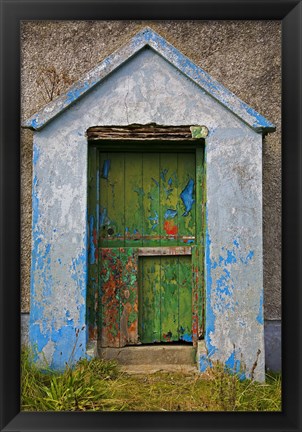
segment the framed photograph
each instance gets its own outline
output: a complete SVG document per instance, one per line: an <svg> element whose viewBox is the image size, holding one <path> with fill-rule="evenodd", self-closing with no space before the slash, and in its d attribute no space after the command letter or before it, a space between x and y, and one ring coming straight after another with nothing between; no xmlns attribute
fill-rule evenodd
<svg viewBox="0 0 302 432"><path fill-rule="evenodd" d="M300 332L300 247L301 43L301 2L278 1L268 2L151 2L11 2L2 0L2 119L1 310L1 430L118 430L127 429L170 430L250 429L301 430ZM267 372L281 369L282 362L282 401L269 402L265 387L261 387ZM258 383L260 390L253 403L250 383ZM29 355L43 372L34 376ZM201 376L216 384L208 387L201 383ZM60 388L62 370L68 387ZM168 403L164 393L169 388L171 397ZM114 365L121 362L121 376Z"/></svg>

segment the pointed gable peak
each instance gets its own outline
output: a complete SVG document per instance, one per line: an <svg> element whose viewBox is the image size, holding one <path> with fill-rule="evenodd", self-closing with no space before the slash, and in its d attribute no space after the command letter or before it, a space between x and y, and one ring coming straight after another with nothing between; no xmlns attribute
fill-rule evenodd
<svg viewBox="0 0 302 432"><path fill-rule="evenodd" d="M101 83L102 80L145 47L149 46L162 57L191 80L222 105L257 132L267 133L275 131L275 126L225 87L214 79L200 67L195 64L188 58L162 37L149 27L144 27L125 45L121 47L99 63L79 80L75 83L63 94L56 99L50 102L39 111L24 122L21 126L35 130L40 130L54 118L58 116L97 85Z"/></svg>

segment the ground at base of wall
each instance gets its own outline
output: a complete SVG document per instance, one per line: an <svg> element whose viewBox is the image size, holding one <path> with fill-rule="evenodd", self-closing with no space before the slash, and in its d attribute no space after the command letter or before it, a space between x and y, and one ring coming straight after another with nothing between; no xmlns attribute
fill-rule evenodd
<svg viewBox="0 0 302 432"><path fill-rule="evenodd" d="M206 374L186 374L180 371L172 372L160 372L149 374L132 375L122 372L115 361L107 361L97 358L88 361L83 359L72 369L68 367L61 373L55 372L43 373L36 368L31 361L29 350L25 350L22 355L21 384L21 411L281 411L281 379L280 375L268 377L265 384L254 382L249 380L239 381L237 377L226 373L223 368L212 370Z"/></svg>

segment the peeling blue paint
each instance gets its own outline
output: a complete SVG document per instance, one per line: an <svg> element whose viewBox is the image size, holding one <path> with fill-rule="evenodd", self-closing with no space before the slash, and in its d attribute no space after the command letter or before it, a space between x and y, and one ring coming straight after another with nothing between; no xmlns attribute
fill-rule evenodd
<svg viewBox="0 0 302 432"><path fill-rule="evenodd" d="M207 356L203 355L201 355L199 359L199 371L201 372L205 372L207 368L212 367L212 363Z"/></svg>
<svg viewBox="0 0 302 432"><path fill-rule="evenodd" d="M111 161L107 159L108 160L104 160L102 170L102 178L107 179L108 179L109 172L110 168ZM97 176L97 179L99 179L99 176Z"/></svg>
<svg viewBox="0 0 302 432"><path fill-rule="evenodd" d="M47 269L49 265L49 258L50 246L48 245L41 251L42 243L42 238L44 234L39 227L39 201L37 188L38 186L38 180L36 175L34 174L33 180L32 197L32 226L33 244L31 262L30 298L31 300L30 315L29 338L31 346L36 350L36 361L37 359L37 352L40 352L44 347L48 341L47 337L40 331L45 329L45 323L42 319L44 312L44 307L43 302L38 302L37 299L35 289L35 278L36 270L42 271L41 277L42 277L44 295L51 289L51 279L48 281L47 274Z"/></svg>
<svg viewBox="0 0 302 432"><path fill-rule="evenodd" d="M165 178L168 171L168 169L163 169L160 174L160 178L161 177L164 182L165 180Z"/></svg>
<svg viewBox="0 0 302 432"><path fill-rule="evenodd" d="M148 217L149 220L153 222L153 224L151 228L153 230L158 226L159 216L158 218L158 213L155 211L154 210L155 215L153 218L152 216Z"/></svg>
<svg viewBox="0 0 302 432"><path fill-rule="evenodd" d="M82 251L77 258L73 260L69 269L71 278L75 280L78 288L77 292L83 300L81 304L78 304L79 317L78 324L81 329L77 337L74 328L74 319L72 318L69 310L65 311L66 324L60 328L57 328L58 323L54 319L51 323L50 327L47 326L47 320L43 319L44 313L44 308L43 303L48 301L51 295L52 281L52 276L50 270L50 258L51 247L48 243L41 252L38 250L32 260L32 269L38 268L41 272L41 279L43 283L42 301L36 301L36 297L34 289L34 273L32 270L31 288L31 292L30 335L30 343L34 350L35 356L34 361L41 359L41 353L49 342L53 342L54 353L50 363L51 368L59 370L63 370L68 362L72 363L77 361L81 358L85 357L86 347L86 338L85 321L86 309L85 305L87 277L87 249L86 234L83 237L84 246ZM40 238L38 244L42 244ZM58 259L59 263L62 260Z"/></svg>
<svg viewBox="0 0 302 432"><path fill-rule="evenodd" d="M257 128L261 127L262 128L267 128L272 129L270 128L275 128L273 124L256 111L254 109L243 102L242 102L241 106L242 110L244 110L253 117L255 118L255 120L252 126L257 129Z"/></svg>
<svg viewBox="0 0 302 432"><path fill-rule="evenodd" d="M66 104L68 105L75 101L81 96L88 90L90 89L91 85L87 82L82 83L82 82L77 85L79 86L73 86L66 94L64 100L65 98L65 106Z"/></svg>
<svg viewBox="0 0 302 432"><path fill-rule="evenodd" d="M37 118L38 116L33 118L27 121L29 122L25 124L27 125L27 126L32 128L33 129L37 129L39 126L38 118Z"/></svg>
<svg viewBox="0 0 302 432"><path fill-rule="evenodd" d="M150 217L147 218L151 221L158 221L158 213L155 211L154 210L155 216L153 217L150 216Z"/></svg>
<svg viewBox="0 0 302 432"><path fill-rule="evenodd" d="M33 165L36 165L40 155L40 150L39 148L35 143L34 141L33 146Z"/></svg>
<svg viewBox="0 0 302 432"><path fill-rule="evenodd" d="M171 209L167 209L164 215L165 220L166 219L170 219L174 218L177 214L178 213L177 210Z"/></svg>
<svg viewBox="0 0 302 432"><path fill-rule="evenodd" d="M90 215L89 222L89 241L90 239L89 246L89 262L90 264L94 264L95 262L95 253L96 249L94 243L94 238L93 234L94 228L94 219L93 215Z"/></svg>
<svg viewBox="0 0 302 432"><path fill-rule="evenodd" d="M236 359L236 354L234 350L232 353L225 363L226 370L230 373L233 374L237 375L240 380L242 380L246 379L246 376L242 366L240 360Z"/></svg>
<svg viewBox="0 0 302 432"><path fill-rule="evenodd" d="M188 334L183 334L179 336L179 339L184 341L187 342L192 342L192 335Z"/></svg>
<svg viewBox="0 0 302 432"><path fill-rule="evenodd" d="M166 194L166 198L170 197L168 196L173 192L173 188L167 189L168 188L164 188Z"/></svg>
<svg viewBox="0 0 302 432"><path fill-rule="evenodd" d="M47 344L49 340L49 336L47 334L43 334L40 329L40 325L37 323L32 323L30 327L30 333L31 345L33 349L34 355L34 360L37 361L38 359L38 354L42 352L43 349Z"/></svg>
<svg viewBox="0 0 302 432"><path fill-rule="evenodd" d="M182 200L186 210L183 214L183 216L187 216L190 211L191 211L193 203L195 202L195 199L193 199L194 183L193 179L190 179L187 184L185 188L181 193L180 196Z"/></svg>
<svg viewBox="0 0 302 432"><path fill-rule="evenodd" d="M66 366L66 363L70 365L75 363L82 358L86 358L86 336L85 327L82 331L82 328L78 328L78 336L76 336L76 329L70 325L66 325L57 330L53 329L51 339L54 343L54 347L55 349L50 367L57 370L64 370Z"/></svg>
<svg viewBox="0 0 302 432"><path fill-rule="evenodd" d="M39 216L39 201L37 192L36 188L38 183L38 181L36 174L33 179L33 185L32 198L33 216L32 227L33 231L37 229L37 225Z"/></svg>
<svg viewBox="0 0 302 432"><path fill-rule="evenodd" d="M227 250L227 257L224 262L225 262L225 265L230 264L236 263L237 261L236 257L233 251Z"/></svg>
<svg viewBox="0 0 302 432"><path fill-rule="evenodd" d="M218 261L213 261L212 264L212 269L214 269L223 265L227 266L228 265L234 264L240 261L242 263L246 265L253 259L254 255L254 251L250 250L246 256L247 257L240 256L240 253L238 257L238 255L235 249L227 249L224 247L220 248L225 252L226 252L226 257L219 255ZM235 240L233 243L236 249L239 249L239 243Z"/></svg>
<svg viewBox="0 0 302 432"><path fill-rule="evenodd" d="M264 324L263 311L263 293L262 291L260 298L259 310L258 314L256 318L257 322L262 325Z"/></svg>
<svg viewBox="0 0 302 432"><path fill-rule="evenodd" d="M50 297L52 293L53 283L53 279L50 267L50 251L51 247L50 244L46 244L45 248L44 253L40 253L38 258L39 268L41 271L41 276L43 283L42 296L46 299Z"/></svg>
<svg viewBox="0 0 302 432"><path fill-rule="evenodd" d="M241 262L246 265L246 263L247 265L249 261L252 260L253 256L254 258L254 251L251 250L246 257L247 258L240 258Z"/></svg>
<svg viewBox="0 0 302 432"><path fill-rule="evenodd" d="M216 291L224 294L227 296L231 296L233 292L233 287L234 286L229 284L230 278L230 273L227 271L229 270L224 269L224 274L221 275L219 279L216 280Z"/></svg>

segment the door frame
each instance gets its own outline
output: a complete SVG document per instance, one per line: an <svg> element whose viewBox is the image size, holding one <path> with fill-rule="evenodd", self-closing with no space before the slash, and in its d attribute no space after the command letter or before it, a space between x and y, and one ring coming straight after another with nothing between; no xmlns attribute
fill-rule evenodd
<svg viewBox="0 0 302 432"><path fill-rule="evenodd" d="M209 130L204 126L161 126L153 123L148 125L108 126L100 126L92 127L87 130L88 146L88 170L87 213L88 237L87 242L88 258L87 281L86 315L87 333L89 341L97 341L101 339L102 319L100 283L100 270L101 258L98 253L99 225L99 205L98 200L100 188L99 177L100 170L98 157L100 148L104 151L147 152L182 152L189 151L195 153L196 184L195 188L196 234L196 244L191 248L192 262L192 332L193 346L196 346L198 341L204 338L205 326L205 287L204 264L206 217L205 218L206 193L205 139ZM138 247L134 254L137 260L140 253Z"/></svg>

